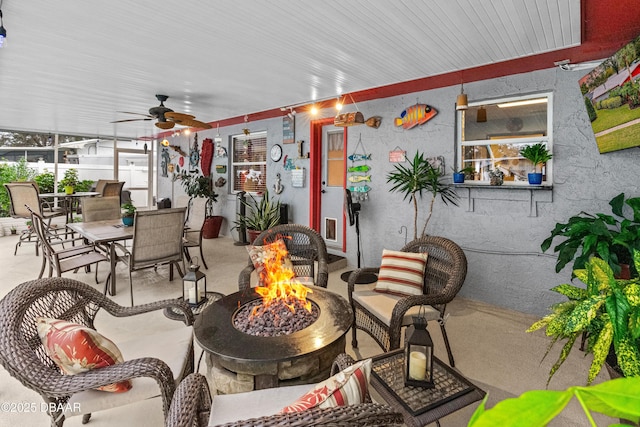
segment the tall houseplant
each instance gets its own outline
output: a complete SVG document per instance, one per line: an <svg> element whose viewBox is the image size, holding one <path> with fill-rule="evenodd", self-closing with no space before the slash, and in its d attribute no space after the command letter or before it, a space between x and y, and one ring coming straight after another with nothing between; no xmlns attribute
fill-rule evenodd
<svg viewBox="0 0 640 427"><path fill-rule="evenodd" d="M550 314L531 325L527 332L545 328L546 335L553 339L551 345L562 340L566 340L558 359L551 369L547 383L566 359L573 348L576 339L586 333L587 341L587 351L594 355L588 374L587 383L591 383L604 365L610 350L616 355L616 362L624 376L631 377L640 376L640 279L624 280L615 278L612 270L604 260L593 256L587 263L584 269L574 270L575 276L586 285L586 289L572 284L562 284L551 289L569 299L565 302L552 305ZM635 251L633 257L636 268L640 270L640 251Z"/></svg>
<svg viewBox="0 0 640 427"><path fill-rule="evenodd" d="M593 214L582 212L572 217L565 223L557 223L548 238L543 241L541 248L543 252L547 251L556 237L562 237L566 239L552 249L558 253L556 272L561 271L567 264L573 260L572 270L584 268L588 260L594 256L598 257L606 261L616 275L621 275L622 269L621 265L627 267L631 264L631 270L628 277L637 275L638 271L634 267L632 261L633 249L640 249L640 198L633 198L625 199L625 194L621 193L610 200L612 215L601 213ZM627 216L624 211L625 207L631 210L631 217Z"/></svg>
<svg viewBox="0 0 640 427"><path fill-rule="evenodd" d="M233 229L240 229L244 228L249 233L251 243L259 233L280 224L280 209L281 205L280 201L271 199L268 191L265 191L258 200L253 194L248 194L247 199L241 200L246 210L244 215L239 215L235 221Z"/></svg>
<svg viewBox="0 0 640 427"><path fill-rule="evenodd" d="M212 180L210 176L191 174L185 172L178 176L185 191L190 198L190 205L192 199L198 197L206 198L205 207L205 220L203 226L203 238L214 238L218 237L223 217L214 215L214 205L217 201L218 194L214 191Z"/></svg>
<svg viewBox="0 0 640 427"><path fill-rule="evenodd" d="M533 172L528 174L528 178L529 184L538 185L542 183L542 173L537 171L537 165L541 165L550 160L553 156L546 146L546 144L540 143L524 146L520 151L520 154L525 158L532 162L533 166Z"/></svg>
<svg viewBox="0 0 640 427"><path fill-rule="evenodd" d="M422 197L423 191L432 195L429 207L429 211L420 235L420 237L425 236L427 226L431 217L435 200L438 195L445 204L451 203L457 206L458 196L451 187L443 182L444 174L442 170L432 165L431 163L422 153L416 152L413 160L409 160L409 165L406 167L399 163L394 165L395 169L387 175L387 183L392 184L391 191L404 194L403 200L409 199L409 203L413 203L414 211L414 240L418 238L417 230L418 210L418 197Z"/></svg>

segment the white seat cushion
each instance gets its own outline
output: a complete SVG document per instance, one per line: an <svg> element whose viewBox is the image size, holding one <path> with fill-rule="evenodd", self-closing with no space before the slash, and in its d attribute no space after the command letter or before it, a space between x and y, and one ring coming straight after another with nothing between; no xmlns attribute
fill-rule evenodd
<svg viewBox="0 0 640 427"><path fill-rule="evenodd" d="M314 385L304 384L302 385L257 390L249 392L224 395L217 395L213 396L212 404L209 422L209 426L216 426L221 424L261 417L266 416L274 415L280 412L282 408L291 404L296 401L299 397L309 391Z"/></svg>
<svg viewBox="0 0 640 427"><path fill-rule="evenodd" d="M153 357L164 361L171 369L177 384L188 360L189 350L193 337L192 327L182 327L120 343L116 343L122 354L125 361L143 357ZM66 407L70 410L64 413L66 417L99 411L155 397L160 395L160 388L154 379L146 377L144 378L132 378L132 389L123 393L111 393L94 390L90 390L75 394L70 398L69 403Z"/></svg>
<svg viewBox="0 0 640 427"><path fill-rule="evenodd" d="M394 306L403 296L377 292L375 290L376 283L368 285L358 285L352 295L354 300L358 302L362 306L385 324L389 326ZM415 306L407 310L402 323L405 327L413 323L412 317L418 315L421 306ZM426 316L427 321L440 319L440 312L431 306L425 306Z"/></svg>

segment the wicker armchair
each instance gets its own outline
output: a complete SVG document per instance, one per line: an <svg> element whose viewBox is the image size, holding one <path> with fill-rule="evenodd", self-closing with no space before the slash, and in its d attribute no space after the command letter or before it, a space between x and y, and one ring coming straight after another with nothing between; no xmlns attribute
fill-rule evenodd
<svg viewBox="0 0 640 427"><path fill-rule="evenodd" d="M446 306L457 294L464 282L467 270L467 261L464 253L460 247L450 240L442 237L427 236L410 242L401 250L405 252L427 252L428 256L424 276L423 287L424 295L402 297L373 291L374 285L356 285L359 275L366 273L377 273L380 268L363 268L356 270L350 275L348 283L348 292L355 318L352 330L352 346L357 349L357 329L363 330L373 337L384 351L400 348L401 328L410 325L412 321L411 317L417 315L421 305L427 306L426 320L438 320L450 363L454 367L454 360L445 327L446 316L445 314Z"/></svg>
<svg viewBox="0 0 640 427"><path fill-rule="evenodd" d="M390 426L401 425L403 421L402 414L395 412L390 406L369 402L357 405L343 406L332 408L316 408L297 413L279 414L216 425L219 427L284 426L292 427L325 426ZM202 427L210 425L209 421L212 402L207 382L204 376L196 373L188 376L178 385L172 402L169 416L166 421L166 427ZM332 369L332 375L340 371L353 362L351 357L343 353L335 359ZM275 408L279 410L279 402L273 402Z"/></svg>
<svg viewBox="0 0 640 427"><path fill-rule="evenodd" d="M66 416L83 415L83 423L88 421L91 413L160 395L162 399L165 418L167 417L176 382L193 371L193 342L191 325L195 319L187 304L179 300L166 300L130 308L122 307L84 283L69 278L45 278L22 283L9 292L0 302L0 364L26 387L39 393L47 404L52 426L62 426ZM173 329L149 336L139 337L129 343L117 343L126 362L74 375L64 375L46 353L38 335L36 324L36 317L46 317L65 320L94 328L94 320L99 310L103 309L113 317L125 317L167 308L179 309L184 315L184 323L190 327ZM109 393L93 390L96 386L102 386L131 378L134 387L125 393ZM74 405L81 410L61 412L66 405Z"/></svg>
<svg viewBox="0 0 640 427"><path fill-rule="evenodd" d="M329 271L328 264L328 254L324 240L314 229L298 224L285 224L276 226L261 233L254 241L253 245L262 245L270 243L282 238L291 257L294 271L297 277L313 277L315 286L327 288ZM255 270L250 258L248 264L241 272L239 276L239 290L243 291L250 288L251 273Z"/></svg>

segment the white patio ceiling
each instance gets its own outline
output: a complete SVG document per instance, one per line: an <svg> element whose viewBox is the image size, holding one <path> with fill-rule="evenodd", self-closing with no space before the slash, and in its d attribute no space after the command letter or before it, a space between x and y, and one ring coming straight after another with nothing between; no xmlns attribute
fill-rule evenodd
<svg viewBox="0 0 640 427"><path fill-rule="evenodd" d="M100 136L116 135L130 137L149 135L160 131L147 121L110 124L114 120L136 118L118 111L145 113L158 103L154 94L170 95L166 105L174 110L194 114L198 120L209 122L367 89L579 45L581 40L581 0L342 0L270 0L161 1L153 0L95 2L83 0L3 0L4 25L8 33L6 48L0 49L0 129L31 130Z"/></svg>

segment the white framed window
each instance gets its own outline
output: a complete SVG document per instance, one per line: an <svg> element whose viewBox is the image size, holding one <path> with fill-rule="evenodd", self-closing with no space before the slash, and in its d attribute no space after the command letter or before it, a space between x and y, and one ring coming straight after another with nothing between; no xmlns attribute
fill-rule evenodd
<svg viewBox="0 0 640 427"><path fill-rule="evenodd" d="M544 143L553 154L553 93L548 92L520 96L470 102L468 109L457 112L456 161L456 170L471 167L474 171L466 174L465 185L490 185L489 171L500 169L504 174L504 184L528 186L527 174L534 171L531 162L520 155L520 149L528 144ZM552 160L542 165L543 179L542 185L548 186L552 185Z"/></svg>
<svg viewBox="0 0 640 427"><path fill-rule="evenodd" d="M242 134L232 136L232 166L231 164L232 189L234 192L245 191L249 193L254 193L265 192L266 186L267 132L256 132L248 135Z"/></svg>

